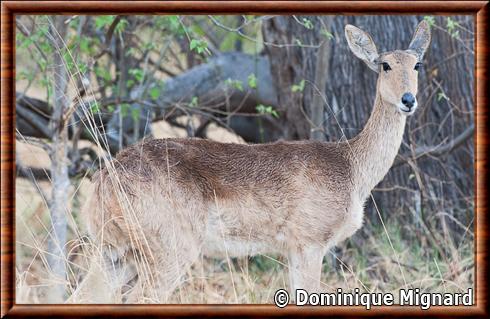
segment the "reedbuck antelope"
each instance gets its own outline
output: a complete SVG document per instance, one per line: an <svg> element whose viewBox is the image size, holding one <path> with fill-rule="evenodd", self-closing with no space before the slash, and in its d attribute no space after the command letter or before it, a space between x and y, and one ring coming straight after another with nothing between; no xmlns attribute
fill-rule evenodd
<svg viewBox="0 0 490 319"><path fill-rule="evenodd" d="M351 51L379 74L373 111L364 129L353 139L340 142L286 141L257 145L227 144L201 139L150 139L127 148L93 177L95 190L84 210L92 236L100 246L100 260L94 264L76 294L82 302L87 295L92 295L92 302L115 302L117 294L126 293L126 302L142 301L165 302L182 281L188 268L202 254L209 256L244 256L262 253L277 253L287 257L291 290L302 288L310 292L319 291L322 261L328 249L355 233L363 224L363 206L372 189L382 180L390 168L400 147L407 117L417 109L417 72L430 41L429 25L423 20L418 26L408 49L379 54L369 34L352 25L345 26L345 35ZM132 287L124 293L128 281Z"/></svg>

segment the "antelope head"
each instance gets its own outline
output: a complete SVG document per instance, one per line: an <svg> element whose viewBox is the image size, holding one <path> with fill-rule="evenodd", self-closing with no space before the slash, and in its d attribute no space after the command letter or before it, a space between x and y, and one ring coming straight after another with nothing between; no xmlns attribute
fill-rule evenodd
<svg viewBox="0 0 490 319"><path fill-rule="evenodd" d="M390 104L395 106L400 113L407 116L413 114L417 107L417 101L416 97L418 85L418 71L422 66L423 56L429 45L431 36L429 26L426 21L421 21L418 26L407 50L397 50L378 54L376 47L370 35L364 31L352 25L345 26L345 35L349 46L351 50L356 56L362 60L373 70L379 74L378 81L378 90L381 98Z"/></svg>

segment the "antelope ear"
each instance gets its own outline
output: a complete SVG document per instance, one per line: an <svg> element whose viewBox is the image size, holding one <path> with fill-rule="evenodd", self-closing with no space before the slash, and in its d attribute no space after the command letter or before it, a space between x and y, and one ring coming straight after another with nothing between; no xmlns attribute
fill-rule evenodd
<svg viewBox="0 0 490 319"><path fill-rule="evenodd" d="M365 62L368 66L370 68L376 72L380 72L376 62L379 56L374 42L369 34L358 28L352 25L345 25L345 35L350 49L354 54L356 56Z"/></svg>
<svg viewBox="0 0 490 319"><path fill-rule="evenodd" d="M430 44L431 38L430 25L424 20L419 23L410 43L409 49L415 52L419 61L423 59L424 54Z"/></svg>

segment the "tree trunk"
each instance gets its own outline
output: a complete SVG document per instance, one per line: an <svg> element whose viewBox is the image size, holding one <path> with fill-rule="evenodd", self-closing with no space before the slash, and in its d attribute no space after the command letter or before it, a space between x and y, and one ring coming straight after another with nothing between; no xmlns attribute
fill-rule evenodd
<svg viewBox="0 0 490 319"><path fill-rule="evenodd" d="M51 302L62 302L65 298L66 266L65 262L66 258L64 246L66 242L68 193L70 182L68 171L67 145L68 141L67 127L64 118L65 112L69 104L66 94L68 79L67 72L62 54L64 48L62 39L64 39L66 34L66 26L63 16L51 16L52 24L50 30L53 53L53 94L52 98L53 114L50 123L50 128L52 131L52 139L50 156L51 164L52 194L50 205L50 209L52 228L52 234L48 243L48 260L51 272L54 278L57 283L53 290Z"/></svg>
<svg viewBox="0 0 490 319"><path fill-rule="evenodd" d="M316 62L316 49L300 45L320 44L318 31L309 30L290 16L280 16L264 21L262 31L264 41L276 45L266 45L266 51L269 57L272 76L277 94L279 109L283 115L284 137L288 139L309 139L311 127L309 120L311 113L309 106L312 96L312 87L306 83L314 83L314 66ZM319 26L320 17L307 17L314 25ZM304 82L304 89L293 90L294 85L302 87Z"/></svg>

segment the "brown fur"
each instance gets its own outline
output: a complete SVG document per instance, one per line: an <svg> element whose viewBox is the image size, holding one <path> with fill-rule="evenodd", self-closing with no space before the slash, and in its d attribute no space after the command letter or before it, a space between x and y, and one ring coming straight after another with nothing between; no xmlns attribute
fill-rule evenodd
<svg viewBox="0 0 490 319"><path fill-rule="evenodd" d="M305 288L310 291L318 290L322 259L330 247L350 236L362 225L363 204L372 189L387 173L398 151L402 138L407 115L400 111L399 102L404 92L417 93L417 77L413 67L425 50L414 47L407 51L396 51L378 55L372 39L361 30L347 25L346 35L353 52L373 69L375 61L388 62L392 68L390 72L381 71L378 80L374 109L366 126L358 136L347 142L325 143L312 141L282 142L257 145L226 144L202 139L155 139L145 140L120 152L115 160L94 177L95 191L84 211L93 236L102 246L102 265L111 261L126 264L139 261L146 266L137 272L138 283L128 300L140 300L141 296L151 298L151 293L158 292L153 301L164 301L179 284L187 267L202 253L211 256L241 256L269 252L275 252L288 256L291 288ZM424 35L416 34L417 42L426 45L428 29L424 25L418 28ZM114 278L116 272L129 272L129 266L112 267L107 278ZM91 278L91 282L101 282Z"/></svg>
<svg viewBox="0 0 490 319"><path fill-rule="evenodd" d="M289 142L283 141L274 143L253 145L222 143L203 139L193 138L191 139L150 139L129 147L118 154L115 161L116 170L131 173L145 182L168 178L172 179L172 184L200 195L205 202L214 201L214 194L219 199L231 199L251 193L257 195L264 192L277 192L279 196L285 196L294 190L296 176L290 172L300 172L307 179L313 183L333 189L336 185L349 183L349 176L344 173L350 170L345 147L335 143L324 143L309 141ZM103 169L100 174L106 177L109 173L108 169ZM327 176L323 175L326 169L332 172ZM167 171L167 160L170 167Z"/></svg>

